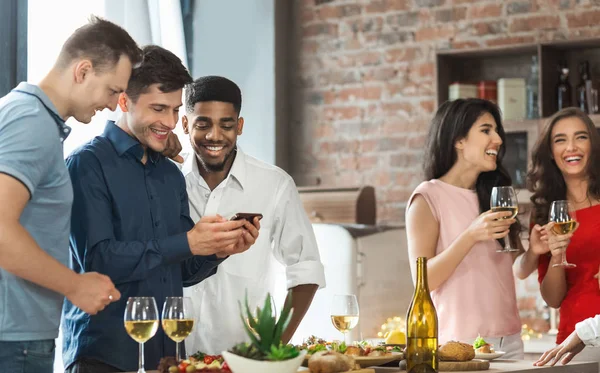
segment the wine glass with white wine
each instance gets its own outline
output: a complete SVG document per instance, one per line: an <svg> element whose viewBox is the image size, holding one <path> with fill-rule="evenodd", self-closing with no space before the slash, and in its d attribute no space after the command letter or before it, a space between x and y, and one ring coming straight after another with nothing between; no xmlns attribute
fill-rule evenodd
<svg viewBox="0 0 600 373"><path fill-rule="evenodd" d="M573 206L566 200L552 201L549 214L549 221L554 223L552 230L555 235L563 235L568 234L575 230L576 226L577 226L575 210ZM553 267L575 268L576 264L568 263L566 257L566 246L562 253L562 263L554 264Z"/></svg>
<svg viewBox="0 0 600 373"><path fill-rule="evenodd" d="M158 330L159 322L158 312L156 303L154 297L130 297L127 302L124 317L124 323L126 331L130 337L139 343L139 368L137 373L146 373L144 366L144 343L154 336Z"/></svg>
<svg viewBox="0 0 600 373"><path fill-rule="evenodd" d="M332 322L335 328L343 334L345 342L348 331L352 330L357 324L359 320L359 308L357 299L355 295L349 294L347 295L334 295L333 301L330 312Z"/></svg>
<svg viewBox="0 0 600 373"><path fill-rule="evenodd" d="M514 189L510 186L497 186L492 189L490 201L490 205L492 212L503 212L507 211L512 214L501 219L511 219L516 217L518 213L518 201ZM509 235L504 238L504 248L496 251L499 252L515 252L519 250L511 246Z"/></svg>
<svg viewBox="0 0 600 373"><path fill-rule="evenodd" d="M191 334L195 321L192 314L192 303L190 298L186 297L167 297L163 306L162 315L162 326L166 335L176 343L176 357L177 361L182 360L180 354L180 343Z"/></svg>

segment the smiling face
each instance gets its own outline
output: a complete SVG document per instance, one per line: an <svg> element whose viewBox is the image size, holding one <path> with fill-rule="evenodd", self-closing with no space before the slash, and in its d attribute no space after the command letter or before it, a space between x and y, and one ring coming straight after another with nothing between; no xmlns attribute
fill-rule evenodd
<svg viewBox="0 0 600 373"><path fill-rule="evenodd" d="M551 142L552 156L557 166L565 178L570 177L586 177L587 173L587 165L589 161L591 153L591 145L590 136L587 127L583 121L575 116L562 119L555 123L551 133Z"/></svg>
<svg viewBox="0 0 600 373"><path fill-rule="evenodd" d="M206 172L220 172L229 169L234 159L237 138L242 132L244 121L238 114L231 103L216 101L210 101L206 102L198 102L194 105L193 112L186 114L182 120L184 132L189 135L191 144L199 164Z"/></svg>
<svg viewBox="0 0 600 373"><path fill-rule="evenodd" d="M72 108L70 114L78 121L84 123L89 123L97 111L101 111L107 108L113 111L116 109L119 94L127 88L128 83L132 70L132 66L129 58L123 55L115 65L110 69L106 71L98 71L93 68L90 61L84 60L78 62L75 66L76 83L71 93Z"/></svg>
<svg viewBox="0 0 600 373"><path fill-rule="evenodd" d="M486 112L479 117L471 127L467 135L464 139L459 140L456 144L458 159L468 163L469 166L481 172L487 172L495 170L497 166L496 162L498 153L502 144L502 140L497 131L497 125L495 119L491 114Z"/></svg>
<svg viewBox="0 0 600 373"><path fill-rule="evenodd" d="M121 94L119 100L119 104L127 119L126 122L127 126L123 129L130 135L135 138L146 148L152 149L156 152L161 153L165 150L169 133L174 130L179 119L179 110L182 105L182 89L167 93L162 92L159 88L159 84L153 84L148 88L146 92L142 93L135 102L128 97L126 93Z"/></svg>

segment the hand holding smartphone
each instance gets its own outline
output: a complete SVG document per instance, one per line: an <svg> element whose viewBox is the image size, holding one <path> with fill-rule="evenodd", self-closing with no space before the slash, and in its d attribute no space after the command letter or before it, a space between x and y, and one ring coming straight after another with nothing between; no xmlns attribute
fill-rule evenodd
<svg viewBox="0 0 600 373"><path fill-rule="evenodd" d="M260 213L238 213L236 214L229 219L232 220L240 220L244 219L248 221L253 224L254 224L254 218L258 216L258 220L261 220L264 216Z"/></svg>

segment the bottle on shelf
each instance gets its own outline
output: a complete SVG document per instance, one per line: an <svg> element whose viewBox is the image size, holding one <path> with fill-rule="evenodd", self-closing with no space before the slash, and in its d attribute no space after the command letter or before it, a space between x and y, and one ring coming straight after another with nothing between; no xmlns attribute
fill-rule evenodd
<svg viewBox="0 0 600 373"><path fill-rule="evenodd" d="M417 260L417 275L414 293L407 315L406 322L407 326L406 369L407 373L429 373L438 372L439 367L438 348L438 320L436 310L431 298L427 281L427 258L420 256Z"/></svg>
<svg viewBox="0 0 600 373"><path fill-rule="evenodd" d="M577 106L583 111L589 114L593 114L598 112L598 89L593 85L589 69L589 61L584 61L579 64L580 81L576 88L576 94Z"/></svg>
<svg viewBox="0 0 600 373"><path fill-rule="evenodd" d="M539 81L538 64L537 57L535 54L532 58L532 62L530 74L527 80L526 87L526 115L528 119L532 119L539 118L539 105L538 101L539 85Z"/></svg>
<svg viewBox="0 0 600 373"><path fill-rule="evenodd" d="M587 113L588 109L586 89L586 81L589 80L589 65L587 61L579 63L579 69L580 81L576 87L576 91L577 107L583 111Z"/></svg>
<svg viewBox="0 0 600 373"><path fill-rule="evenodd" d="M572 101L572 91L571 86L569 82L569 69L564 62L558 65L559 75L559 81L557 85L555 90L556 94L556 98L557 110L560 110L564 108L573 106Z"/></svg>

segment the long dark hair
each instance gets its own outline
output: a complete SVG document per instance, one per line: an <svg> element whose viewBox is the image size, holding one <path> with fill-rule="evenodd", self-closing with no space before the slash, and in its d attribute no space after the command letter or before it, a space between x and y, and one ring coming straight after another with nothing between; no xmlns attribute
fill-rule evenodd
<svg viewBox="0 0 600 373"><path fill-rule="evenodd" d="M534 148L532 156L532 164L527 176L527 187L533 193L530 199L533 204L533 221L543 225L548 221L550 203L556 200L565 200L567 196L567 190L565 180L552 155L552 131L557 122L563 119L575 117L580 119L585 125L588 131L591 145L590 157L586 166L586 172L589 178L588 195L596 198L600 197L600 137L592 120L581 109L570 107L561 110L553 115L547 122Z"/></svg>
<svg viewBox="0 0 600 373"><path fill-rule="evenodd" d="M426 147L426 155L424 163L424 175L426 180L438 179L447 173L457 161L456 143L460 140L466 138L469 131L473 125L483 114L488 113L492 115L497 125L497 132L504 144L506 139L499 108L491 102L484 99L471 99L460 99L445 102L440 106L431 122ZM505 147L501 145L496 158L497 170L481 173L478 177L476 183L476 191L479 203L480 213L490 210L490 202L491 192L494 186L510 186L512 182L511 177L502 164L502 160L505 153ZM520 231L520 224L517 222L511 226L509 235L511 243L516 246ZM503 246L505 240L499 240Z"/></svg>

